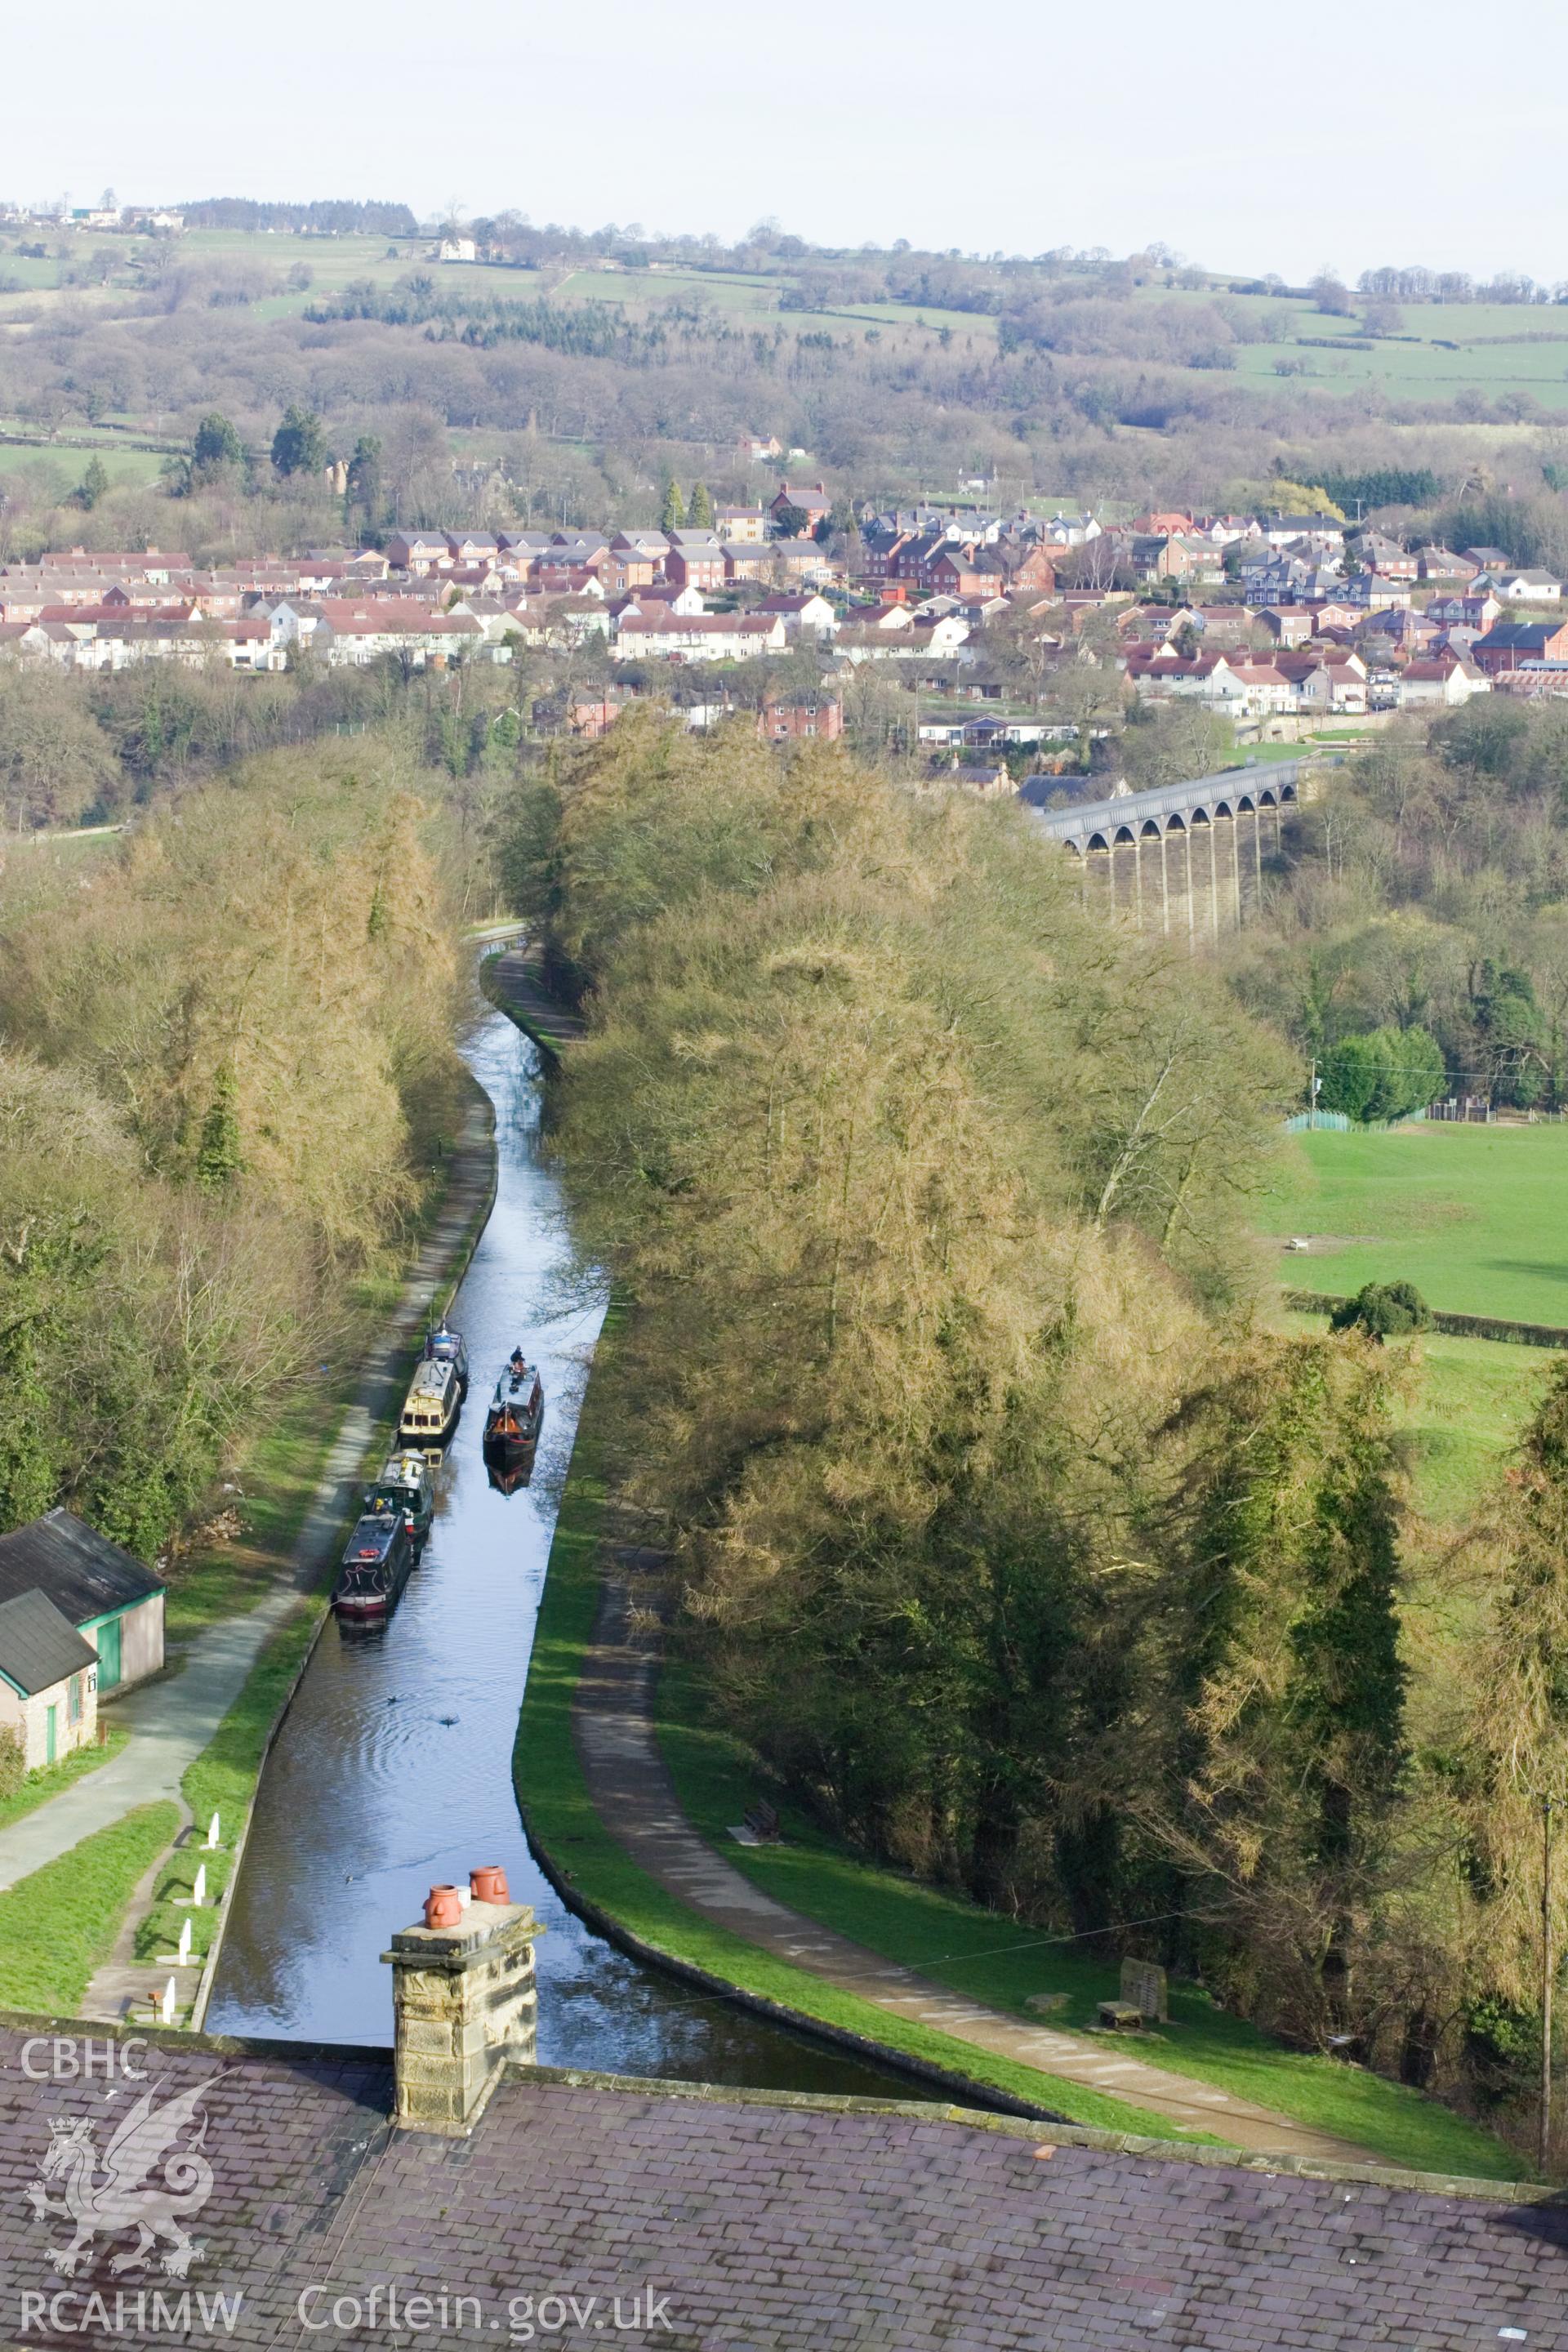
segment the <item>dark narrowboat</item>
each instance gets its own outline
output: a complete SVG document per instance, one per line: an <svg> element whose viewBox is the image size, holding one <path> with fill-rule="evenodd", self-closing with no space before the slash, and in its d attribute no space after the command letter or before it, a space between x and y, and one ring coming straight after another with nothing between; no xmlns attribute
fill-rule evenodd
<svg viewBox="0 0 1568 2352"><path fill-rule="evenodd" d="M389 1618L415 1561L415 1544L402 1511L368 1515L358 1521L345 1550L331 1601L341 1621L353 1624L376 1624Z"/></svg>
<svg viewBox="0 0 1568 2352"><path fill-rule="evenodd" d="M378 1479L366 1488L363 1505L364 1514L372 1517L392 1512L402 1512L416 1547L422 1545L429 1531L434 1513L434 1481L428 1463L422 1454L408 1449L393 1455L385 1464Z"/></svg>
<svg viewBox="0 0 1568 2352"><path fill-rule="evenodd" d="M521 1360L515 1357L503 1371L487 1413L482 1448L487 1460L504 1467L516 1465L531 1455L540 1433L545 1400L538 1369Z"/></svg>

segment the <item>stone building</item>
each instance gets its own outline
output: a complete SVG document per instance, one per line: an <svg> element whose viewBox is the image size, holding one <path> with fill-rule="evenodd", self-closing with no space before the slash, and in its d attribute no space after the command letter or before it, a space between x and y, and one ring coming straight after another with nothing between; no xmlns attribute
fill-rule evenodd
<svg viewBox="0 0 1568 2352"><path fill-rule="evenodd" d="M9 2187L0 2224L0 2304L9 2343L386 2346L527 2342L664 2346L675 2352L1332 2352L1378 2344L1447 2352L1561 2344L1568 2266L1561 2205L1545 2193L1159 2143L924 2103L816 2097L617 2078L534 2065L531 1913L441 1890L457 1916L394 1937L397 2053L156 2033L62 2042L58 2021L0 2020L0 2163Z"/></svg>

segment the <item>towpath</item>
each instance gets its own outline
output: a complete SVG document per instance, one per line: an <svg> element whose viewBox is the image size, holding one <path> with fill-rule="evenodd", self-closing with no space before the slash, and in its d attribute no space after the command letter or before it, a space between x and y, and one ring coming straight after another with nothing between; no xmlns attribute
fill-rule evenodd
<svg viewBox="0 0 1568 2352"><path fill-rule="evenodd" d="M587 1034L584 1016L548 992L543 984L539 951L521 941L503 950L494 961L496 993L523 1028L552 1054L558 1054L561 1046L578 1041Z"/></svg>
<svg viewBox="0 0 1568 2352"><path fill-rule="evenodd" d="M1212 2085L1138 2059L1122 2043L1024 2022L887 1959L772 1898L707 1843L685 1816L657 1742L651 1705L658 1653L630 1629L628 1583L608 1559L596 1629L574 1703L574 1732L593 1801L604 1824L634 1860L680 1902L745 1940L881 2009L938 2030L954 2040L1158 2113L1177 2131L1205 2133L1239 2147L1311 2158L1372 2164L1374 2153Z"/></svg>

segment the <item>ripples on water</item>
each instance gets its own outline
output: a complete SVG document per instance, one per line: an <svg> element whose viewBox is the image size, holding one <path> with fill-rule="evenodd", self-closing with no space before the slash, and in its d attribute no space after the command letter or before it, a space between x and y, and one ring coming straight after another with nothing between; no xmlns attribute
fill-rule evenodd
<svg viewBox="0 0 1568 2352"><path fill-rule="evenodd" d="M497 1201L452 1311L468 1346L473 1388L438 1478L438 1507L425 1553L386 1628L352 1635L327 1625L272 1752L258 1796L206 2024L210 2032L389 2046L392 2036L390 1972L379 1959L392 1932L417 1917L431 1882L461 1880L477 1863L502 1863L515 1900L531 1902L549 1930L538 1947L541 2062L762 2086L908 2095L908 2086L687 1989L615 1951L566 1911L530 1856L512 1793L511 1758L540 1591L603 1298L574 1279L558 1183L537 1150L541 1095L535 1050L504 1016L491 1013L474 1029L465 1056L495 1106L499 1163ZM542 1364L548 1405L531 1479L509 1496L490 1484L479 1454L484 1401L504 1359L518 1341Z"/></svg>

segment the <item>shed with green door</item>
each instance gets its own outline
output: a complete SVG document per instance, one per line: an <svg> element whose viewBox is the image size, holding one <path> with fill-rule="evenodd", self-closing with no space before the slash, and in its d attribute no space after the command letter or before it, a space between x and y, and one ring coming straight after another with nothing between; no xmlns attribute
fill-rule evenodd
<svg viewBox="0 0 1568 2352"><path fill-rule="evenodd" d="M97 1654L97 1696L105 1700L162 1671L164 1661L164 1587L159 1579L129 1553L64 1508L57 1508L0 1538L0 1604L28 1591L41 1591Z"/></svg>
<svg viewBox="0 0 1568 2352"><path fill-rule="evenodd" d="M0 1601L0 1731L15 1741L24 1773L53 1766L79 1747L92 1745L97 1736L98 1654L41 1591L34 1589Z"/></svg>

